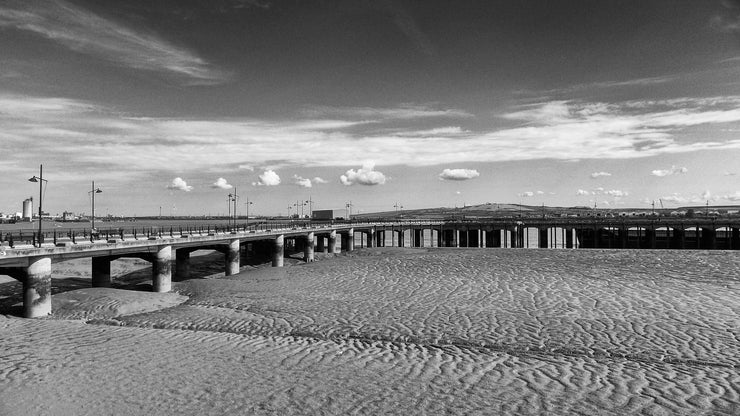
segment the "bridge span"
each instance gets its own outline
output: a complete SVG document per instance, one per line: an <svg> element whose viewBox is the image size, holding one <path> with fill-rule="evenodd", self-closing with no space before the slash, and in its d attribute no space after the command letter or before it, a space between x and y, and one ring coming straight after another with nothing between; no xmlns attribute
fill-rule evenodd
<svg viewBox="0 0 740 416"><path fill-rule="evenodd" d="M0 246L0 274L9 275L23 283L23 308L25 317L41 317L51 313L51 275L53 263L78 258L92 258L92 287L109 287L111 283L111 262L119 258L132 257L143 259L152 263L152 285L155 292L167 292L171 290L173 258L175 266L175 275L180 279L188 279L190 254L198 250L215 250L224 254L224 271L226 275L238 274L242 251L271 256L274 268L283 266L286 245L303 252L304 261L313 262L315 251L334 253L353 250L359 233L359 243L365 247L399 246L428 247L476 247L527 248L533 234L536 248L719 249L740 250L740 219L733 220L670 218L604 218L600 219L578 218L507 218L503 219L447 220L430 220L357 222L319 225L304 224L273 229L223 229L219 232L208 230L205 234L201 231L143 235L121 231L105 240L90 239L77 242L73 233L69 239L34 245Z"/></svg>

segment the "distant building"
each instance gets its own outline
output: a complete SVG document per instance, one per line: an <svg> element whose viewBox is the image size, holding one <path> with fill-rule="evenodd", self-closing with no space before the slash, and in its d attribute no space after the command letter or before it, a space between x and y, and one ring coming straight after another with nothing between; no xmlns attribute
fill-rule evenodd
<svg viewBox="0 0 740 416"><path fill-rule="evenodd" d="M339 211L331 210L314 210L312 214L313 215L312 219L317 220L331 220L336 218L340 215L337 215Z"/></svg>
<svg viewBox="0 0 740 416"><path fill-rule="evenodd" d="M74 214L75 213L65 211L62 215L62 221L75 221L79 219L79 217Z"/></svg>
<svg viewBox="0 0 740 416"><path fill-rule="evenodd" d="M31 222L33 217L33 198L31 197L32 198L28 198L23 201L22 210L22 220L24 221Z"/></svg>

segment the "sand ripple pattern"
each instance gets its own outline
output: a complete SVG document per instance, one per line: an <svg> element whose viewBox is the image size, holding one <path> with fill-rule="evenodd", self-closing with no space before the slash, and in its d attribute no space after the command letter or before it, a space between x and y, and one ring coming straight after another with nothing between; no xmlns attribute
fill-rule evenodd
<svg viewBox="0 0 740 416"><path fill-rule="evenodd" d="M372 249L311 264L275 269L268 268L219 279L192 280L175 284L176 292L189 300L158 311L91 321L105 325L91 325L73 321L0 319L0 414L334 414L727 414L740 414L740 258L733 252L511 250L445 249Z"/></svg>

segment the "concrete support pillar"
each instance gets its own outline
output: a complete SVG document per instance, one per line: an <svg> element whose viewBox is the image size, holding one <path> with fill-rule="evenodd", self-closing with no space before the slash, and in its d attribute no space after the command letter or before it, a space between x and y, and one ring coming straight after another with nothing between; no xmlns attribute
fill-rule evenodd
<svg viewBox="0 0 740 416"><path fill-rule="evenodd" d="M172 249L170 245L164 245L162 246L158 246L152 263L153 287L153 292L169 292L171 289L171 265Z"/></svg>
<svg viewBox="0 0 740 416"><path fill-rule="evenodd" d="M340 250L337 244L337 234L335 230L332 230L329 236L328 251L330 253L336 253L340 252Z"/></svg>
<svg viewBox="0 0 740 416"><path fill-rule="evenodd" d="M453 247L457 247L456 248L460 247L460 230L456 229L453 232Z"/></svg>
<svg viewBox="0 0 740 416"><path fill-rule="evenodd" d="M548 248L548 229L546 228L539 228L538 231L538 247L541 248Z"/></svg>
<svg viewBox="0 0 740 416"><path fill-rule="evenodd" d="M279 235L274 238L273 246L272 267L283 267L284 263L284 244L285 242L284 235Z"/></svg>
<svg viewBox="0 0 740 416"><path fill-rule="evenodd" d="M240 265L240 239L234 239L229 242L225 257L225 275L227 276L234 275L239 273Z"/></svg>
<svg viewBox="0 0 740 416"><path fill-rule="evenodd" d="M570 249L574 248L573 233L573 229L571 228L565 228L565 248Z"/></svg>
<svg viewBox="0 0 740 416"><path fill-rule="evenodd" d="M676 249L685 249L685 233L684 229L680 228L673 228L673 235L670 243L670 247Z"/></svg>
<svg viewBox="0 0 740 416"><path fill-rule="evenodd" d="M310 232L306 238L306 242L304 246L304 262L313 262L315 258L314 257L314 233Z"/></svg>
<svg viewBox="0 0 740 416"><path fill-rule="evenodd" d="M716 230L713 228L702 228L701 237L702 235L702 249L716 249Z"/></svg>
<svg viewBox="0 0 740 416"><path fill-rule="evenodd" d="M652 228L646 228L645 231L647 248L654 249L656 248L656 234L655 229L651 227Z"/></svg>
<svg viewBox="0 0 740 416"><path fill-rule="evenodd" d="M486 243L487 231L481 229L478 231L478 235L479 247L482 248L486 247Z"/></svg>
<svg viewBox="0 0 740 416"><path fill-rule="evenodd" d="M376 239L376 233L374 229L370 229L367 233L367 248L371 248L375 247Z"/></svg>
<svg viewBox="0 0 740 416"><path fill-rule="evenodd" d="M106 287L106 288L111 286L111 261L110 257L92 257L92 287Z"/></svg>
<svg viewBox="0 0 740 416"><path fill-rule="evenodd" d="M29 318L33 318L45 316L51 314L51 309L52 305L51 298L51 257L42 256L29 258L30 263L26 270L26 275L23 281L24 303L23 302L24 317Z"/></svg>
<svg viewBox="0 0 740 416"><path fill-rule="evenodd" d="M325 237L324 235L318 235L317 238L316 250L323 253L326 252Z"/></svg>
<svg viewBox="0 0 740 416"><path fill-rule="evenodd" d="M176 269L175 273L178 280L187 280L190 276L190 256L191 252L186 249L175 249L176 265Z"/></svg>
<svg viewBox="0 0 740 416"><path fill-rule="evenodd" d="M347 233L346 238L346 252L350 252L354 250L354 229L350 228Z"/></svg>

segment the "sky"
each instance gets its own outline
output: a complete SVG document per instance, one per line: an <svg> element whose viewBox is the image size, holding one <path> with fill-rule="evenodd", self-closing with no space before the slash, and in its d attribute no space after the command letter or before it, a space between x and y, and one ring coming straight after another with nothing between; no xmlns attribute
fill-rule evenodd
<svg viewBox="0 0 740 416"><path fill-rule="evenodd" d="M39 184L26 181L44 167L44 212L90 213L92 182L103 191L95 199L97 215L226 215L230 193L237 192L239 214L275 215L310 211L302 202L311 199L314 209L345 210L349 203L354 213L495 203L610 208L644 208L662 203L666 207L740 204L740 3L731 1L583 0L558 1L234 0L3 0L0 4L0 212L17 213L28 196L38 199Z"/></svg>

